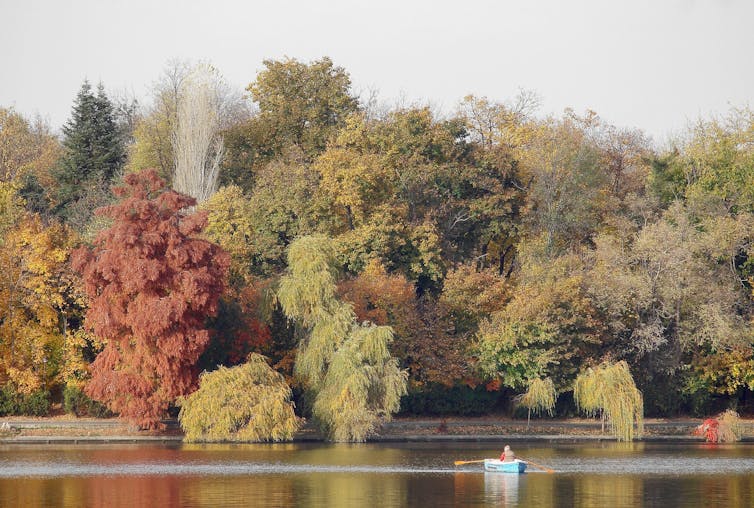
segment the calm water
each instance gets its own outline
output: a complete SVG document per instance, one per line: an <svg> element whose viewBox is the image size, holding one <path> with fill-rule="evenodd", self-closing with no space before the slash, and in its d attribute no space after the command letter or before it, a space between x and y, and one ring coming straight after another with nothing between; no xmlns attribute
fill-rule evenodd
<svg viewBox="0 0 754 508"><path fill-rule="evenodd" d="M523 475L484 473L479 463L454 468L453 460L469 460L500 455L487 444L419 444L313 445L309 444L253 445L53 445L0 446L0 506L150 506L363 507L510 506L543 507L553 506L594 507L654 506L663 507L723 506L754 507L754 446L745 444L734 445L585 443L562 445L512 443L519 455L557 470L555 474L530 471Z"/></svg>

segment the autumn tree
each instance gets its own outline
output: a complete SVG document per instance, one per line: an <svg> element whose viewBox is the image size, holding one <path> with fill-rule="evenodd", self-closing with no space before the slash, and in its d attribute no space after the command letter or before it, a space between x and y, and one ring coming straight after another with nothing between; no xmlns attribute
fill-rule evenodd
<svg viewBox="0 0 754 508"><path fill-rule="evenodd" d="M294 406L291 400L292 392L282 375L271 368L262 355L252 353L244 364L231 368L221 367L215 371L201 373L199 390L179 400L180 407L179 420L187 442L238 441L256 442L265 441L290 441L302 422L294 413Z"/></svg>
<svg viewBox="0 0 754 508"><path fill-rule="evenodd" d="M216 69L206 64L198 64L182 81L178 97L176 118L171 138L175 167L172 181L174 190L191 196L201 203L210 197L216 190L224 151L223 138L220 132L227 114L228 100L227 88Z"/></svg>
<svg viewBox="0 0 754 508"><path fill-rule="evenodd" d="M577 407L590 416L601 415L603 426L607 422L618 441L632 441L636 436L640 437L643 431L644 406L642 394L637 388L627 363L621 360L615 363L605 362L593 368L589 368L578 376L574 384L574 397Z"/></svg>
<svg viewBox="0 0 754 508"><path fill-rule="evenodd" d="M36 216L26 216L2 235L0 239L0 329L0 385L10 381L22 393L29 393L42 388L51 388L61 382L64 369L64 345L67 335L67 326L75 311L75 280L68 267L68 255L77 238L67 227L54 223L47 226Z"/></svg>
<svg viewBox="0 0 754 508"><path fill-rule="evenodd" d="M254 82L248 86L248 90L259 107L259 116L256 121L273 134L270 138L277 146L278 154L288 145L295 145L310 157L324 150L327 141L344 123L348 115L358 110L358 102L351 92L351 82L348 73L341 67L336 66L329 58L325 57L307 64L294 59L263 61L265 69L260 72Z"/></svg>
<svg viewBox="0 0 754 508"><path fill-rule="evenodd" d="M510 301L502 310L493 313L480 323L476 347L478 366L484 374L498 379L506 387L523 388L536 378L547 376L552 378L558 390L570 384L578 370L578 362L599 352L605 333L604 325L598 318L595 303L588 293L585 279L583 260L573 252L550 259L546 254L549 242L545 235L522 246L522 263L518 284L512 293Z"/></svg>
<svg viewBox="0 0 754 508"><path fill-rule="evenodd" d="M164 183L153 170L126 176L124 186L115 189L119 202L98 212L114 221L113 225L99 234L92 248L83 247L74 252L73 267L82 274L90 303L85 325L107 344L91 366L92 377L86 388L86 393L144 428L156 427L170 404L193 389L196 381L196 362L209 340L204 321L216 312L218 296L222 293L229 260L228 255L212 243L196 238L206 225L206 213L186 214L185 209L195 204L193 198L164 189Z"/></svg>
<svg viewBox="0 0 754 508"><path fill-rule="evenodd" d="M390 356L389 346L393 339L393 330L388 326L378 326L367 322L359 324L350 305L337 298L336 290L337 272L331 240L321 235L299 238L291 244L288 254L288 271L281 281L278 296L285 313L300 324L305 334L300 342L296 359L295 372L314 393L313 415L327 435L335 441L362 441L374 430L380 419L389 419L399 408L401 395L405 394L406 373L400 370L396 360Z"/></svg>

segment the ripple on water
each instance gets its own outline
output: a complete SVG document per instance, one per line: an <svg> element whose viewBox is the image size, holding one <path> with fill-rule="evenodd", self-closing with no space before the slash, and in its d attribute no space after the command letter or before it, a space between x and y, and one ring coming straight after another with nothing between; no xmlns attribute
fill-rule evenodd
<svg viewBox="0 0 754 508"><path fill-rule="evenodd" d="M0 478L41 477L110 476L181 476L194 475L231 476L277 474L425 474L429 475L463 473L482 473L480 465L456 468L415 465L355 465L351 466L335 465L251 462L221 463L185 463L155 462L111 464L53 463L39 463L4 461L0 467ZM750 473L754 472L754 458L723 458L654 457L642 459L614 458L559 458L539 461L561 473L610 474L633 474L638 475L651 474L676 475ZM529 473L539 473L531 467Z"/></svg>

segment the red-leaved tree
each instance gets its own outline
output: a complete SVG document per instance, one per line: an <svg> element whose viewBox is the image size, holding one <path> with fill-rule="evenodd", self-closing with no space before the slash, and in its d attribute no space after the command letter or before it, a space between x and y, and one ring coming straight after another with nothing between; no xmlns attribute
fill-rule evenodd
<svg viewBox="0 0 754 508"><path fill-rule="evenodd" d="M117 204L99 209L97 213L112 219L113 224L97 236L93 248L81 247L72 256L73 267L82 274L90 305L86 315L86 326L107 345L91 365L91 378L84 391L142 428L157 428L170 403L193 390L197 377L196 362L210 340L204 321L216 313L218 299L224 287L230 257L217 246L196 236L206 226L206 214L188 213L187 209L195 204L194 199L165 188L165 184L152 169L126 176L124 186L113 189L120 200Z"/></svg>

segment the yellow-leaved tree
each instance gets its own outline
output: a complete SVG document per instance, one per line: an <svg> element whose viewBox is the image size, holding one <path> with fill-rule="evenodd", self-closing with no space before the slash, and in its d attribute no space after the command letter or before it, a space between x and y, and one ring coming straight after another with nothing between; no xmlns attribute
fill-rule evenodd
<svg viewBox="0 0 754 508"><path fill-rule="evenodd" d="M604 430L604 422L608 423L612 432L619 441L631 441L637 436L641 436L643 429L643 398L641 392L637 389L627 363L623 360L615 363L605 362L594 368L590 368L578 376L574 385L574 397L577 407L590 416L601 415Z"/></svg>
<svg viewBox="0 0 754 508"><path fill-rule="evenodd" d="M364 441L382 419L388 419L400 408L400 397L406 393L407 373L399 368L397 360L390 355L389 346L393 339L393 329L388 326L377 326L369 322L358 323L352 306L338 299L336 282L338 273L332 241L325 236L307 236L293 241L288 252L288 271L279 284L278 298L286 315L300 325L305 334L300 342L294 371L314 394L313 413L315 420L328 437L335 441Z"/></svg>
<svg viewBox="0 0 754 508"><path fill-rule="evenodd" d="M206 372L200 375L200 388L190 395L178 400L181 407L179 415L180 424L185 433L185 440L189 442L206 441L245 441L250 442L291 440L302 421L296 416L291 398L292 392L282 375L271 368L262 355L251 353L246 363L230 368L222 367L212 372Z"/></svg>
<svg viewBox="0 0 754 508"><path fill-rule="evenodd" d="M53 223L46 226L37 216L29 216L22 219L5 233L0 251L0 366L0 385L11 381L21 393L27 394L60 381L66 326L71 304L70 297L75 294L73 278L67 264L69 253L75 239L69 228Z"/></svg>

